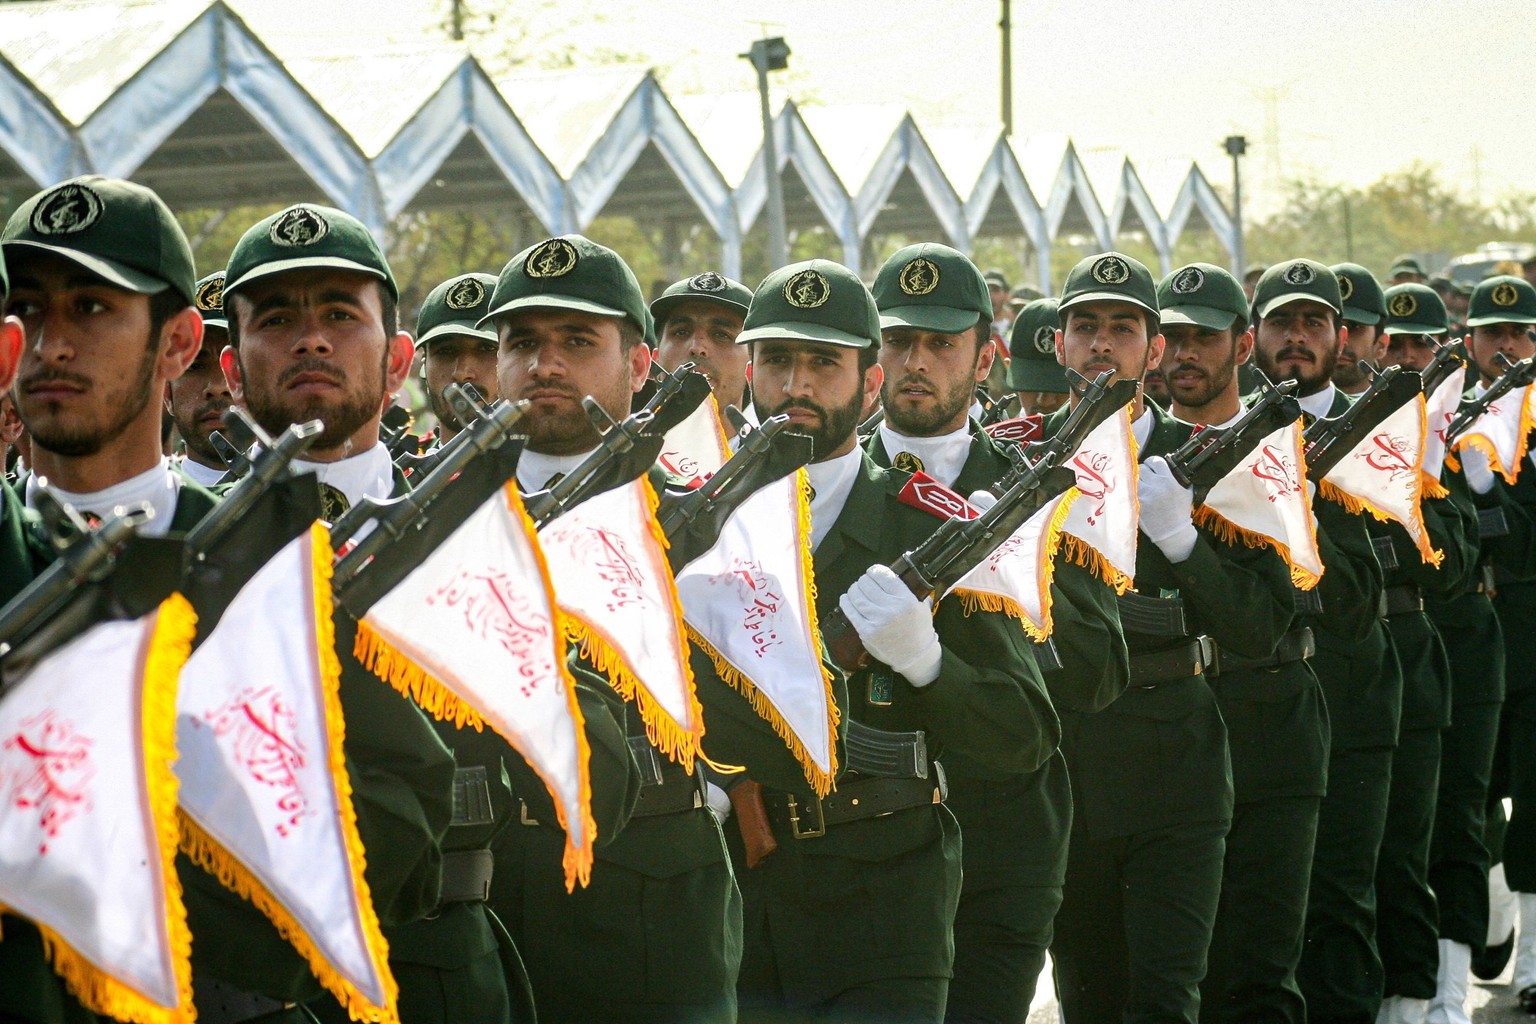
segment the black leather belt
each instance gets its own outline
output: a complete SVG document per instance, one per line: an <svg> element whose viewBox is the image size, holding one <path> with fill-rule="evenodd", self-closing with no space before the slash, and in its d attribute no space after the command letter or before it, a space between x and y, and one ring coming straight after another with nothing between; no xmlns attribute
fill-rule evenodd
<svg viewBox="0 0 1536 1024"><path fill-rule="evenodd" d="M1399 563L1394 545L1390 536L1382 535L1372 535L1371 542L1381 569L1390 571L1399 568Z"/></svg>
<svg viewBox="0 0 1536 1024"><path fill-rule="evenodd" d="M1174 647L1158 651L1131 654L1129 686L1146 689L1168 682L1199 676L1215 662L1216 650L1214 641L1205 635L1186 639Z"/></svg>
<svg viewBox="0 0 1536 1024"><path fill-rule="evenodd" d="M1185 607L1181 598L1150 597L1132 592L1128 592L1117 597L1117 606L1123 631L1159 637L1177 637L1187 635L1189 630L1186 624Z"/></svg>
<svg viewBox="0 0 1536 1024"><path fill-rule="evenodd" d="M1416 584L1403 584L1386 587L1382 594L1380 608L1382 617L1421 612L1424 606L1421 590Z"/></svg>
<svg viewBox="0 0 1536 1024"><path fill-rule="evenodd" d="M277 1000L258 993L248 992L199 972L194 975L195 1004L198 1020L210 1024L244 1024L270 1018L275 1020L297 1009L297 1004Z"/></svg>
<svg viewBox="0 0 1536 1024"><path fill-rule="evenodd" d="M1209 669L1207 675L1214 678L1228 672L1266 669L1272 670L1286 664L1307 659L1315 654L1316 648L1314 634L1309 626L1288 631L1280 640L1271 655L1262 659L1247 658L1228 651L1220 651L1216 664Z"/></svg>
<svg viewBox="0 0 1536 1024"><path fill-rule="evenodd" d="M1301 615L1309 614L1320 615L1323 611L1323 605L1322 598L1316 587L1309 590L1302 590L1298 588L1293 588L1293 609L1296 614Z"/></svg>
<svg viewBox="0 0 1536 1024"><path fill-rule="evenodd" d="M905 778L847 777L839 781L837 790L824 799L802 798L786 793L764 792L769 819L777 829L787 831L796 840L813 839L824 835L829 827L882 816L918 807L942 803L947 793L941 766L934 762L937 780Z"/></svg>
<svg viewBox="0 0 1536 1024"><path fill-rule="evenodd" d="M482 902L488 899L494 866L494 856L489 849L444 851L442 868L442 880L439 901L439 906L451 903Z"/></svg>
<svg viewBox="0 0 1536 1024"><path fill-rule="evenodd" d="M1478 529L1480 538L1491 538L1509 535L1509 526L1505 511L1502 507L1478 509Z"/></svg>

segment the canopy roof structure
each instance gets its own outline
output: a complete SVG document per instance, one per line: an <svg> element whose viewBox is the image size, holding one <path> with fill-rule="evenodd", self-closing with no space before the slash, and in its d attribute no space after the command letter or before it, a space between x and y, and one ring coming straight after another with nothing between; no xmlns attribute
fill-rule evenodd
<svg viewBox="0 0 1536 1024"><path fill-rule="evenodd" d="M330 37L308 44L259 37L228 0L41 0L0 7L0 186L9 209L40 188L85 172L130 177L153 187L177 210L317 201L347 209L380 235L392 220L408 212L455 209L520 226L522 235L586 230L599 216L624 216L664 238L700 236L716 240L724 273L740 276L744 240L765 233L767 185L758 97L754 93L671 97L652 70L623 67L494 76L460 44L433 41L375 47ZM1167 271L1175 244L1191 226L1210 231L1229 254L1236 252L1235 221L1197 164L1162 161L1144 176L1121 150L1082 150L1062 135L1009 140L998 131L920 125L902 106L826 106L779 100L772 122L789 229L825 231L837 241L846 264L869 273L876 238L939 239L968 252L979 238L1015 239L1038 256L1039 284L1048 288L1052 248L1107 249L1128 233L1144 239Z"/></svg>

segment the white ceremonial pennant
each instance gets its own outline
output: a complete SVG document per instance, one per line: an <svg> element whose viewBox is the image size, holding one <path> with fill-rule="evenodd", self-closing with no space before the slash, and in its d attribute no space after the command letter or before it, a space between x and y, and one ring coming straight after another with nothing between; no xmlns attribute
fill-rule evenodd
<svg viewBox="0 0 1536 1024"><path fill-rule="evenodd" d="M548 560L559 607L567 616L568 635L580 645L580 653L606 674L620 694L636 703L651 743L690 770L705 728L688 659L687 639L673 577L665 555L666 541L655 518L658 498L644 475L631 482L589 498L543 527L538 538Z"/></svg>
<svg viewBox="0 0 1536 1024"><path fill-rule="evenodd" d="M343 748L345 729L338 690L340 666L335 653L330 580L333 557L326 528L317 522L277 553L245 584L183 668L177 706L182 847L192 859L264 913L305 958L316 977L357 1020L397 1022L395 982L388 967L387 949L364 876L365 855L358 832Z"/></svg>
<svg viewBox="0 0 1536 1024"><path fill-rule="evenodd" d="M567 888L589 882L596 830L591 810L590 753L574 680L566 665L566 621L555 606L549 572L535 531L511 482L488 499L416 568L368 610L360 623L355 653L363 664L439 718L478 729L488 722L532 767L548 788L567 839L563 861Z"/></svg>
<svg viewBox="0 0 1536 1024"><path fill-rule="evenodd" d="M1465 385L1466 365L1461 365L1455 369L1426 400L1426 419L1427 429L1422 469L1425 479L1425 493L1432 497L1444 497L1446 492L1439 479L1447 455L1446 430L1457 411Z"/></svg>
<svg viewBox="0 0 1536 1024"><path fill-rule="evenodd" d="M1047 639L1052 632L1050 588L1054 573L1054 555L1073 504L1086 498L1074 487L1049 501L1038 510L990 555L959 580L949 591L957 596L966 608L1006 612L1019 620L1032 638L1038 642Z"/></svg>
<svg viewBox="0 0 1536 1024"><path fill-rule="evenodd" d="M40 660L0 701L0 906L37 924L52 966L82 1005L99 1014L144 1024L185 1024L195 1017L191 999L190 937L174 860L177 847L175 717L177 675L195 632L195 615L185 599L176 593L138 620L102 622Z"/></svg>
<svg viewBox="0 0 1536 1024"><path fill-rule="evenodd" d="M1423 460L1427 430L1426 399L1422 393L1387 416L1370 435L1362 439L1323 477L1318 492L1354 512L1366 511L1379 521L1395 521L1404 527L1426 563L1439 566L1444 554L1434 549L1423 522L1421 504L1424 489Z"/></svg>
<svg viewBox="0 0 1536 1024"><path fill-rule="evenodd" d="M1516 482L1527 447L1530 433L1536 422L1536 385L1529 385L1522 389L1508 393L1491 404L1454 442L1453 450L1474 446L1487 456L1493 469L1511 485Z"/></svg>
<svg viewBox="0 0 1536 1024"><path fill-rule="evenodd" d="M1066 552L1076 562L1094 569L1106 582L1122 593L1132 584L1135 568L1139 520L1137 444L1132 428L1129 405L1096 426L1066 465L1075 472L1082 499L1072 503L1062 528L1067 537Z"/></svg>
<svg viewBox="0 0 1536 1024"><path fill-rule="evenodd" d="M722 678L749 699L757 713L771 723L800 761L810 786L825 797L837 773L835 738L840 714L832 695L832 680L820 657L810 545L809 484L803 469L759 489L728 517L714 546L680 570L675 580L690 637L709 654Z"/></svg>
<svg viewBox="0 0 1536 1024"><path fill-rule="evenodd" d="M1212 487L1194 513L1194 521L1229 541L1240 539L1251 547L1270 545L1287 561L1295 587L1308 591L1316 585L1324 571L1316 534L1316 519L1307 493L1302 424L1300 419L1267 435L1256 449Z"/></svg>
<svg viewBox="0 0 1536 1024"><path fill-rule="evenodd" d="M688 416L665 435L663 450L658 457L658 463L669 473L690 488L698 487L727 461L729 454L727 441L720 425L716 400L712 393Z"/></svg>

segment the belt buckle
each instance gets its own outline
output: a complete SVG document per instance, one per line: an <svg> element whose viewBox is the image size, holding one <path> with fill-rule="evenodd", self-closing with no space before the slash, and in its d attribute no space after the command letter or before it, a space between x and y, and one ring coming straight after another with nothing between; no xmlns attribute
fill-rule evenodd
<svg viewBox="0 0 1536 1024"><path fill-rule="evenodd" d="M800 803L795 796L791 795L786 798L792 834L795 839L801 840L825 836L826 830L822 801L818 798L805 806L807 810L814 809L815 826L805 829L801 829Z"/></svg>

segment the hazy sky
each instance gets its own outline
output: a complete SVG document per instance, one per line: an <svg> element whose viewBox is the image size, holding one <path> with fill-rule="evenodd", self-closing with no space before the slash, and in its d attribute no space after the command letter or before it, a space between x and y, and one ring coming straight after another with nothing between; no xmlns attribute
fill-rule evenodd
<svg viewBox="0 0 1536 1024"><path fill-rule="evenodd" d="M1173 157L1196 157L1214 181L1230 180L1221 140L1234 132L1250 138L1244 185L1255 205L1262 207L1275 170L1283 176L1310 171L1360 184L1416 159L1435 164L1468 194L1492 201L1512 191L1536 192L1536 70L1536 0L1229 0L1197 4L1164 0L1013 0L1015 134L1066 133L1084 150L1123 147L1138 164ZM466 0L483 10L504 9L503 22L529 16L548 45L637 54L657 68L670 92L682 93L753 89L751 66L735 56L763 31L785 36L793 50L790 71L775 76L776 85L806 104L903 103L923 126L999 123L999 0L605 0L524 0L516 5ZM299 36L313 47L330 35L354 43L371 33L405 42L422 39L422 25L438 19L448 0L371 0L365 5L292 0L234 0L261 34Z"/></svg>

